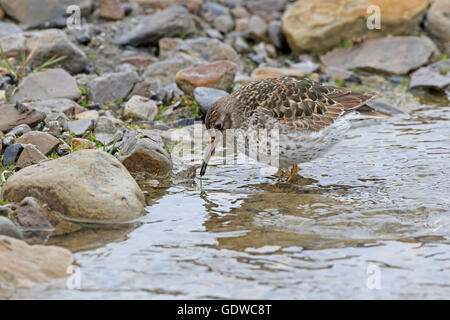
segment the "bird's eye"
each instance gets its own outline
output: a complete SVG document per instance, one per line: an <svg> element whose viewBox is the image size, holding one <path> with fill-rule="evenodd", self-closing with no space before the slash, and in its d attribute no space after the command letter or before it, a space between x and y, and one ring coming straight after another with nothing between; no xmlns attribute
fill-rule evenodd
<svg viewBox="0 0 450 320"><path fill-rule="evenodd" d="M222 130L222 125L223 124L219 123L215 125L215 129L218 130Z"/></svg>

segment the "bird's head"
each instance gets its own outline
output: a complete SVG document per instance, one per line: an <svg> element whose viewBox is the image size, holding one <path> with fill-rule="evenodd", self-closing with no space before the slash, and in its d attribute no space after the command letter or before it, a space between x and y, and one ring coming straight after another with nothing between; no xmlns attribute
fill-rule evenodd
<svg viewBox="0 0 450 320"><path fill-rule="evenodd" d="M224 135L226 130L239 127L239 118L237 114L239 110L237 107L239 102L230 96L227 96L217 101L208 111L205 118L205 123L206 129L210 131L211 138L207 147L201 168L200 175L203 176L205 172L210 158L214 152L218 141L216 138L217 133Z"/></svg>

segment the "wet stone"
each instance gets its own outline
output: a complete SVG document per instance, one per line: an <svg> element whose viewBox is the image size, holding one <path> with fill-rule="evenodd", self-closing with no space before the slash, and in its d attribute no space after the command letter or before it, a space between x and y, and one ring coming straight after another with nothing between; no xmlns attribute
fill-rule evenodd
<svg viewBox="0 0 450 320"><path fill-rule="evenodd" d="M14 223L7 218L2 216L0 216L0 235L4 236L13 237L11 238L21 239L23 238L22 234L18 228L14 225Z"/></svg>

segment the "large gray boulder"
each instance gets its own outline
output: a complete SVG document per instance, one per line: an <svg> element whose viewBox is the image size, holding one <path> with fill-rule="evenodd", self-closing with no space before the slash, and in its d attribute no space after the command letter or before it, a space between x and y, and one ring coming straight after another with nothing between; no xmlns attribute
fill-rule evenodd
<svg viewBox="0 0 450 320"><path fill-rule="evenodd" d="M29 100L45 100L65 98L65 99L78 100L81 96L81 92L78 87L75 79L63 69L51 69L39 72L28 75L19 85L14 95L11 100L14 102L23 102Z"/></svg>
<svg viewBox="0 0 450 320"><path fill-rule="evenodd" d="M347 49L339 48L332 51L321 57L322 61L329 67L336 67L350 70L354 68L370 71L375 71L390 74L403 75L428 63L438 51L434 43L427 37L404 36L398 37L388 37L380 39L369 40Z"/></svg>
<svg viewBox="0 0 450 320"><path fill-rule="evenodd" d="M56 230L55 234L61 234L77 230L81 227L76 223L119 223L130 222L145 214L144 208L145 204L144 196L140 188L123 165L113 156L105 152L94 150L81 150L55 160L47 161L22 169L9 178L2 188L2 199L10 201L19 202L28 197L34 197L49 214L49 220Z"/></svg>

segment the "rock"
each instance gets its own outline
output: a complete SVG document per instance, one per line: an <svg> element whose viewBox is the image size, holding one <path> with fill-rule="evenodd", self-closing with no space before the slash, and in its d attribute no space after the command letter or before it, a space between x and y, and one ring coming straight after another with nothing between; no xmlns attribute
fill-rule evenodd
<svg viewBox="0 0 450 320"><path fill-rule="evenodd" d="M0 38L22 32L22 30L20 27L13 23L3 22L0 21Z"/></svg>
<svg viewBox="0 0 450 320"><path fill-rule="evenodd" d="M432 2L427 14L425 22L425 27L428 33L434 37L442 41L446 42L450 42L450 2L447 0L436 0Z"/></svg>
<svg viewBox="0 0 450 320"><path fill-rule="evenodd" d="M31 131L32 131L30 127L26 124L20 124L8 132L8 135L14 135L15 137L19 137Z"/></svg>
<svg viewBox="0 0 450 320"><path fill-rule="evenodd" d="M34 145L28 144L27 145L23 145L23 150L20 155L17 161L17 165L22 168L31 165L36 164L44 160L47 160L47 157L38 150Z"/></svg>
<svg viewBox="0 0 450 320"><path fill-rule="evenodd" d="M133 173L140 173L144 172L161 176L172 170L172 163L169 155L166 150L153 140L148 138L143 138L137 140L134 144L130 145L124 150L122 150L123 154L119 159L128 170Z"/></svg>
<svg viewBox="0 0 450 320"><path fill-rule="evenodd" d="M96 78L88 83L87 88L87 92L90 99L95 102L101 104L107 102L111 102L126 98L132 89L134 85L139 79L137 73L129 71L127 72L122 72L112 73Z"/></svg>
<svg viewBox="0 0 450 320"><path fill-rule="evenodd" d="M13 102L29 100L44 100L62 98L76 100L81 97L81 93L74 78L63 69L51 69L28 75L19 85L16 92L12 98Z"/></svg>
<svg viewBox="0 0 450 320"><path fill-rule="evenodd" d="M297 53L302 52L321 52L347 41L354 41L363 36L378 37L390 34L394 35L409 34L418 26L426 11L428 4L428 0L412 0L408 1L388 0L375 2L371 0L338 0L334 1L326 0L319 0L315 1L296 1L284 14L282 20L283 31L292 50ZM381 14L381 29L370 30L367 26L367 8L375 3L379 7Z"/></svg>
<svg viewBox="0 0 450 320"><path fill-rule="evenodd" d="M125 10L121 7L120 0L99 0L100 12L100 17L105 19L112 20L120 20L124 18L125 14Z"/></svg>
<svg viewBox="0 0 450 320"><path fill-rule="evenodd" d="M194 22L188 10L183 6L179 5L175 5L164 10L155 13L143 19L139 25L131 32L117 39L116 44L123 46L127 45L138 46L156 46L160 38L167 37L175 37L181 35L182 33L195 30Z"/></svg>
<svg viewBox="0 0 450 320"><path fill-rule="evenodd" d="M47 133L36 131L33 131L26 133L15 142L22 144L31 144L35 146L43 155L48 155L55 150L60 143L59 139L58 139L51 135Z"/></svg>
<svg viewBox="0 0 450 320"><path fill-rule="evenodd" d="M282 76L292 76L300 79L305 77L306 73L302 70L298 69L284 68L262 67L258 68L257 68L252 72L251 77L252 80L258 80L275 77Z"/></svg>
<svg viewBox="0 0 450 320"><path fill-rule="evenodd" d="M233 37L231 41L231 44L234 49L241 54L247 54L251 51L250 48L245 40L240 36L235 36L237 37Z"/></svg>
<svg viewBox="0 0 450 320"><path fill-rule="evenodd" d="M320 68L321 67L317 64L311 61L307 60L308 61L298 62L300 63L291 64L290 67L291 68L299 70L303 70L306 73L312 73L318 71Z"/></svg>
<svg viewBox="0 0 450 320"><path fill-rule="evenodd" d="M245 7L241 6L238 5L230 10L231 14L236 18L238 19L241 18L247 18L251 16L251 15Z"/></svg>
<svg viewBox="0 0 450 320"><path fill-rule="evenodd" d="M161 58L165 58L169 56L170 54L174 53L175 49L177 48L179 44L183 42L183 40L178 38L173 38L165 37L160 39L158 43L159 51L159 57Z"/></svg>
<svg viewBox="0 0 450 320"><path fill-rule="evenodd" d="M141 7L145 8L158 9L165 9L177 3L186 4L189 9L192 13L197 13L199 10L203 2L203 0L163 0L165 1L157 0L129 0L129 2L131 2L138 3Z"/></svg>
<svg viewBox="0 0 450 320"><path fill-rule="evenodd" d="M80 229L74 222L87 223L91 222L97 224L104 222L111 223L120 223L132 221L145 214L145 200L142 192L137 184L128 172L116 158L105 152L94 150L82 150L54 160L42 162L37 165L27 167L17 172L9 178L2 188L2 199L18 202L29 196L34 197L42 207L44 203L49 216L50 222L55 229L55 235Z"/></svg>
<svg viewBox="0 0 450 320"><path fill-rule="evenodd" d="M152 121L156 116L158 112L158 108L155 101L149 99L144 97L135 95L125 104L123 115L123 119L133 119L137 121L140 120L147 120Z"/></svg>
<svg viewBox="0 0 450 320"><path fill-rule="evenodd" d="M55 279L63 278L70 275L70 267L74 264L75 259L69 250L59 247L53 246L33 245L31 246L24 241L4 236L0 236L0 272L2 276L0 279L0 287L4 289L13 290L20 288L29 288L36 284L49 282Z"/></svg>
<svg viewBox="0 0 450 320"><path fill-rule="evenodd" d="M47 121L45 126L42 131L43 132L51 134L53 136L60 136L63 130L59 122L57 121Z"/></svg>
<svg viewBox="0 0 450 320"><path fill-rule="evenodd" d="M352 82L359 83L359 85L362 81L360 77L355 73L354 72L343 69L336 67L327 67L325 71L327 76L333 80L341 79L348 82Z"/></svg>
<svg viewBox="0 0 450 320"><path fill-rule="evenodd" d="M206 2L202 4L201 8L200 13L205 19L206 20L210 22L213 21L214 17L216 17L222 15L226 15L230 14L228 8L220 4L212 2Z"/></svg>
<svg viewBox="0 0 450 320"><path fill-rule="evenodd" d="M231 61L235 63L239 63L239 57L235 51L229 45L225 44L220 41L216 39L207 38L203 37L181 41L174 50L175 51L182 52L194 57L205 60L208 62L211 62L225 60Z"/></svg>
<svg viewBox="0 0 450 320"><path fill-rule="evenodd" d="M72 132L73 133L77 136L82 136L84 135L92 130L94 125L94 121L89 119L84 119L86 120L79 120L69 121L68 124L68 131Z"/></svg>
<svg viewBox="0 0 450 320"><path fill-rule="evenodd" d="M380 39L369 40L348 49L338 48L321 57L322 61L328 66L349 69L357 68L363 70L383 72L389 74L395 74L399 75L406 74L412 70L416 69L427 63L437 51L436 45L427 37L404 36L406 37L388 37Z"/></svg>
<svg viewBox="0 0 450 320"><path fill-rule="evenodd" d="M200 109L201 113L205 115L209 109L215 102L224 97L229 95L226 91L210 88L202 87L197 87L193 92L195 100L198 102Z"/></svg>
<svg viewBox="0 0 450 320"><path fill-rule="evenodd" d="M289 47L287 43L286 39L282 31L281 21L274 20L269 23L268 28L268 37L270 41L275 47L278 50L282 52L287 52L289 51Z"/></svg>
<svg viewBox="0 0 450 320"><path fill-rule="evenodd" d="M395 114L403 114L406 112L391 104L386 102L379 99L374 99L368 102L367 101L367 105L373 108L377 111L386 113Z"/></svg>
<svg viewBox="0 0 450 320"><path fill-rule="evenodd" d="M13 128L21 124L26 124L30 126L34 126L43 121L46 117L45 113L37 111L20 104L19 105L7 104L0 104L0 131L7 132Z"/></svg>
<svg viewBox="0 0 450 320"><path fill-rule="evenodd" d="M204 31L206 35L210 38L213 38L219 40L223 40L224 37L223 37L222 33L214 29L205 29Z"/></svg>
<svg viewBox="0 0 450 320"><path fill-rule="evenodd" d="M121 125L120 121L116 119L102 116L98 119L94 133L96 139L100 142L105 145L109 145L115 141L119 141L123 137L123 133L120 129Z"/></svg>
<svg viewBox="0 0 450 320"><path fill-rule="evenodd" d="M63 31L56 29L49 29L47 30L18 33L0 38L0 44L3 48L7 57L13 57L20 59L22 52L30 52L34 50L33 58L29 64L32 69L42 64L52 57L67 57L52 67L60 67L72 73L82 72L88 63L88 59L84 52L79 49L76 45L71 42Z"/></svg>
<svg viewBox="0 0 450 320"><path fill-rule="evenodd" d="M194 124L196 120L195 118L182 118L184 119L180 119L173 122L172 127L175 128L189 126Z"/></svg>
<svg viewBox="0 0 450 320"><path fill-rule="evenodd" d="M47 218L47 214L45 211L33 197L26 197L19 203L15 205L15 209L12 214L16 223L20 226L22 230L29 231L54 231L53 227Z"/></svg>
<svg viewBox="0 0 450 320"><path fill-rule="evenodd" d="M76 114L75 119L78 120L83 120L87 119L96 120L99 118L99 112L96 110L88 110L90 111L86 111Z"/></svg>
<svg viewBox="0 0 450 320"><path fill-rule="evenodd" d="M187 94L192 94L195 88L200 87L207 87L225 90L229 88L233 83L235 76L236 64L229 61L219 61L213 63L202 65L195 67L191 67L180 70L176 75L176 80L177 86Z"/></svg>
<svg viewBox="0 0 450 320"><path fill-rule="evenodd" d="M5 14L2 8L1 7L0 5L0 20L4 18Z"/></svg>
<svg viewBox="0 0 450 320"><path fill-rule="evenodd" d="M146 81L151 84L150 89L154 91L160 91L162 87L171 83L175 82L176 78L176 73L180 70L187 67L202 63L204 60L197 58L195 58L183 53L176 53L175 55L171 55L170 57L163 61L157 62L152 64L145 69L143 76ZM154 87L161 87L157 89Z"/></svg>
<svg viewBox="0 0 450 320"><path fill-rule="evenodd" d="M91 1L87 0L48 0L44 1L28 0L0 0L0 4L8 15L21 23L31 27L37 26L45 22L53 20L56 18L63 17L66 15L67 8L71 5L78 5L84 13L90 11L91 7Z"/></svg>
<svg viewBox="0 0 450 320"><path fill-rule="evenodd" d="M420 87L437 89L438 90L443 90L449 86L450 86L450 59L446 59L435 63L425 67L420 68L411 75L411 80L409 84L410 88L418 88Z"/></svg>
<svg viewBox="0 0 450 320"><path fill-rule="evenodd" d="M0 216L0 237L5 236L6 236L18 239L22 239L23 237L20 231L14 224L14 223L7 218L2 216ZM0 252L0 256L1 258L1 254Z"/></svg>
<svg viewBox="0 0 450 320"><path fill-rule="evenodd" d="M5 167L11 164L12 163L16 163L20 155L24 148L21 144L12 144L6 148L3 155L2 166Z"/></svg>
<svg viewBox="0 0 450 320"><path fill-rule="evenodd" d="M246 2L246 6L250 12L270 20L276 18L277 18L281 15L280 13L284 11L288 1L286 0L251 0Z"/></svg>
<svg viewBox="0 0 450 320"><path fill-rule="evenodd" d="M222 15L215 17L213 21L213 25L215 29L221 32L226 33L233 29L234 25L233 19L227 14L223 14L225 15Z"/></svg>
<svg viewBox="0 0 450 320"><path fill-rule="evenodd" d="M97 147L95 143L91 141L86 139L76 138L72 138L71 143L72 143L72 147L78 149L78 150L89 149L94 149Z"/></svg>
<svg viewBox="0 0 450 320"><path fill-rule="evenodd" d="M23 104L28 107L44 113L47 115L47 119L55 120L62 114L69 116L75 115L77 111L85 110L71 99L54 99L39 101L28 103Z"/></svg>
<svg viewBox="0 0 450 320"><path fill-rule="evenodd" d="M151 64L152 62L149 57L136 55L137 56L130 56L122 59L121 62L122 63L126 64L130 64L138 68L143 66L144 67L145 67Z"/></svg>
<svg viewBox="0 0 450 320"><path fill-rule="evenodd" d="M268 28L266 23L262 18L257 15L253 15L249 20L249 26L248 35L251 37L256 38L256 40L264 41L267 40L267 28Z"/></svg>

